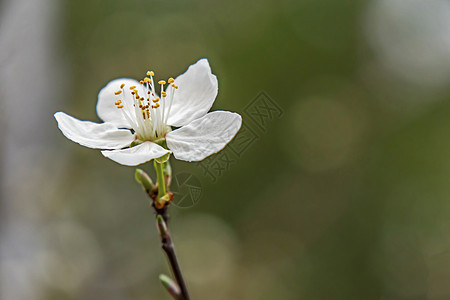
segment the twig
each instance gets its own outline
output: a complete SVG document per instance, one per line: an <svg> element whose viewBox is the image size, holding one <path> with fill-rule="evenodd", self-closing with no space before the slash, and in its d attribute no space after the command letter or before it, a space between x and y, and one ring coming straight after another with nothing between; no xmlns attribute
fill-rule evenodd
<svg viewBox="0 0 450 300"><path fill-rule="evenodd" d="M189 296L182 274L177 258L175 253L174 246L170 233L165 220L164 216L158 213L156 216L158 230L160 234L161 240L161 245L163 250L166 254L173 274L181 292L181 298L179 299L185 300L189 300Z"/></svg>

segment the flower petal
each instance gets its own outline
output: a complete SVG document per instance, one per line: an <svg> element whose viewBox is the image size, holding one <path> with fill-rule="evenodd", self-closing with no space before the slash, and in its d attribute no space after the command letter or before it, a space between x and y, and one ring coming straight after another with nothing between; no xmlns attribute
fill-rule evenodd
<svg viewBox="0 0 450 300"><path fill-rule="evenodd" d="M136 86L136 88L140 94L144 94L141 85L137 80L125 78L119 78L111 81L99 92L97 106L96 105L97 114L104 122L108 122L113 124L120 128L132 128L134 124L130 124L129 120L124 116L124 112L126 112L134 118L135 116L135 112L129 88L132 86ZM120 99L123 103L124 107L121 109L117 108L114 103ZM115 96L115 92L119 91L122 84L124 85L125 96L123 92Z"/></svg>
<svg viewBox="0 0 450 300"><path fill-rule="evenodd" d="M126 129L119 129L111 123L103 123L101 124L88 121L82 121L77 119L62 112L58 112L53 115L58 123L58 127L67 138L86 147L100 149L116 149L128 146L135 138L131 131Z"/></svg>
<svg viewBox="0 0 450 300"><path fill-rule="evenodd" d="M224 148L227 143L229 143L241 127L242 119L239 114L225 111L215 111L209 113L203 117L194 121L187 125L166 134L166 141L169 148L173 153L176 159L187 161L198 161L202 160L208 156L217 152Z"/></svg>
<svg viewBox="0 0 450 300"><path fill-rule="evenodd" d="M120 164L128 166L135 166L144 163L153 159L158 158L170 152L169 150L165 149L157 144L149 141L143 143L133 147L120 150L105 151L101 151L104 156Z"/></svg>
<svg viewBox="0 0 450 300"><path fill-rule="evenodd" d="M190 66L185 73L176 78L174 84L180 87L175 92L170 112L167 123L170 125L179 127L188 124L192 121L205 115L210 109L213 104L218 92L218 82L216 76L212 73L207 59L200 59L198 62ZM173 87L167 87L167 99L170 99L171 94L173 91Z"/></svg>

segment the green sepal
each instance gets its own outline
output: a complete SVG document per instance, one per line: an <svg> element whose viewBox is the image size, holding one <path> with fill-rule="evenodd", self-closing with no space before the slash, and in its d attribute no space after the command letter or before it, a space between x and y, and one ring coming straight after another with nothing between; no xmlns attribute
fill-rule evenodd
<svg viewBox="0 0 450 300"><path fill-rule="evenodd" d="M157 162L161 164L167 162L169 160L170 156L170 152L169 152L164 155L160 157L155 159Z"/></svg>
<svg viewBox="0 0 450 300"><path fill-rule="evenodd" d="M134 140L130 145L130 147L133 147L143 143L144 142L138 139Z"/></svg>

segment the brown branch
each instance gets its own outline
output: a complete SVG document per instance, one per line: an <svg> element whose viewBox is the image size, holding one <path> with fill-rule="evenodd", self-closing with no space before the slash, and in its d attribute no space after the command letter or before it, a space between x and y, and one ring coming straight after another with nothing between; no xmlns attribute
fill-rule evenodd
<svg viewBox="0 0 450 300"><path fill-rule="evenodd" d="M161 245L163 250L166 254L174 277L180 289L181 293L181 298L179 299L185 300L189 300L189 296L176 255L175 253L174 246L167 224L163 215L157 213L156 217L158 230L160 234L161 240Z"/></svg>

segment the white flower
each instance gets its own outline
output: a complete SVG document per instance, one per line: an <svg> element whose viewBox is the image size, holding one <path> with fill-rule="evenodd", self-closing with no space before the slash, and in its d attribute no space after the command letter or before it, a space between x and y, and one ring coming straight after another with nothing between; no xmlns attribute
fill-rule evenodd
<svg viewBox="0 0 450 300"><path fill-rule="evenodd" d="M165 81L157 82L161 87L161 98L156 92L153 72L147 72L147 77L140 81L132 79L116 79L107 84L99 93L97 105L97 114L105 122L100 124L88 121L81 121L62 112L54 113L59 128L66 137L79 144L90 148L103 149L102 154L116 162L124 165L133 166L144 163L172 152L176 159L187 161L199 161L221 150L233 138L240 128L242 121L240 114L224 111L208 112L213 104L218 92L218 82L216 76L212 74L207 59L202 59L189 67L186 72L175 79L169 78L167 85ZM171 126L180 127L172 131Z"/></svg>

